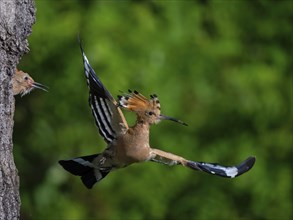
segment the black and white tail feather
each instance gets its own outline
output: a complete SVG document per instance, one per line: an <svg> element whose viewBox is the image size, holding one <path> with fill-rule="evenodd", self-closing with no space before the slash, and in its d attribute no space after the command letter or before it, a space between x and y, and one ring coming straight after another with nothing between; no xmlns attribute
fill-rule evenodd
<svg viewBox="0 0 293 220"><path fill-rule="evenodd" d="M95 166L96 165L92 162L100 155L98 154L93 154L95 155L84 156L71 159L67 160L60 160L59 162L62 167L69 172L74 175L81 176L81 179L84 185L89 189L91 189L95 183L96 183L103 179L110 171L111 170L102 170Z"/></svg>
<svg viewBox="0 0 293 220"><path fill-rule="evenodd" d="M202 171L206 172L210 174L217 175L222 177L233 178L239 176L248 171L252 168L255 162L255 157L251 156L252 157L249 157L244 161L238 165L232 166L223 166L219 164L213 163L200 162L188 161L187 164L188 167L193 169Z"/></svg>

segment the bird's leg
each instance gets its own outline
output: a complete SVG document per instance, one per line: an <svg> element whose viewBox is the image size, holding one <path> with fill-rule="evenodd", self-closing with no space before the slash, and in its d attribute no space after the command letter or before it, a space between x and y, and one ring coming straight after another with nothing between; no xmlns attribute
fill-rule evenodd
<svg viewBox="0 0 293 220"><path fill-rule="evenodd" d="M161 150L155 149L151 149L150 157L150 161L152 161L165 164L170 166L177 165L184 165L184 167L187 163L187 160L184 158L168 152L165 152Z"/></svg>
<svg viewBox="0 0 293 220"><path fill-rule="evenodd" d="M182 157L166 152L156 149L151 149L150 159L148 160L161 163L172 166L173 165L182 165L190 168L194 170L198 170L203 171L207 173L224 177L233 178L239 176L248 171L252 168L255 162L255 157L251 156L241 163L237 165L231 166L225 166L214 163L199 162L188 160Z"/></svg>

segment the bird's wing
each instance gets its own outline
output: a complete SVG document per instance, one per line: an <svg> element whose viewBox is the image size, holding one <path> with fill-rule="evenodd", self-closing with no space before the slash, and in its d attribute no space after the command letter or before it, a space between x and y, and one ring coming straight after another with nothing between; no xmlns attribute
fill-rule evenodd
<svg viewBox="0 0 293 220"><path fill-rule="evenodd" d="M224 166L214 163L198 162L187 160L186 159L176 155L156 149L151 149L150 160L151 161L157 162L172 166L173 165L182 165L190 168L196 170L203 171L207 173L216 175L224 177L233 178L239 176L248 171L252 168L255 162L255 157L251 156L249 157L244 161L238 165L232 166Z"/></svg>
<svg viewBox="0 0 293 220"><path fill-rule="evenodd" d="M87 84L89 88L89 104L93 114L95 121L95 123L99 130L99 133L103 136L104 140L108 143L112 142L120 134L125 133L128 128L127 123L121 110L115 100L104 86L100 80L95 73L93 69L90 65L88 60L85 54L81 44L80 45L83 59L85 75L87 80Z"/></svg>

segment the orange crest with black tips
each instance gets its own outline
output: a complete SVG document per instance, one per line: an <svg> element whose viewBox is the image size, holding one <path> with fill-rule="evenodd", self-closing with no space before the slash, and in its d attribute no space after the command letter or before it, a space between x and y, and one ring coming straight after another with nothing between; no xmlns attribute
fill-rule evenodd
<svg viewBox="0 0 293 220"><path fill-rule="evenodd" d="M130 90L128 90L129 94L126 94L122 96L118 96L119 102L119 106L121 106L131 111L138 112L143 112L147 111L151 112L157 110L155 111L160 111L160 102L156 94L150 95L151 99L149 100L144 96L135 90L133 92Z"/></svg>

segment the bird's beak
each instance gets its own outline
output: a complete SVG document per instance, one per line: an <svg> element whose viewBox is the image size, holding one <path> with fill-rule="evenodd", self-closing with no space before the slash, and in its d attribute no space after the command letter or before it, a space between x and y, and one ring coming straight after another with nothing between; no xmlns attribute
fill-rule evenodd
<svg viewBox="0 0 293 220"><path fill-rule="evenodd" d="M188 126L185 122L182 121L172 117L167 116L160 114L159 118L161 119L159 120L169 120L179 123L183 125Z"/></svg>
<svg viewBox="0 0 293 220"><path fill-rule="evenodd" d="M33 82L32 85L32 87L40 89L47 92L49 91L46 89L50 89L48 87L39 83L35 82Z"/></svg>

